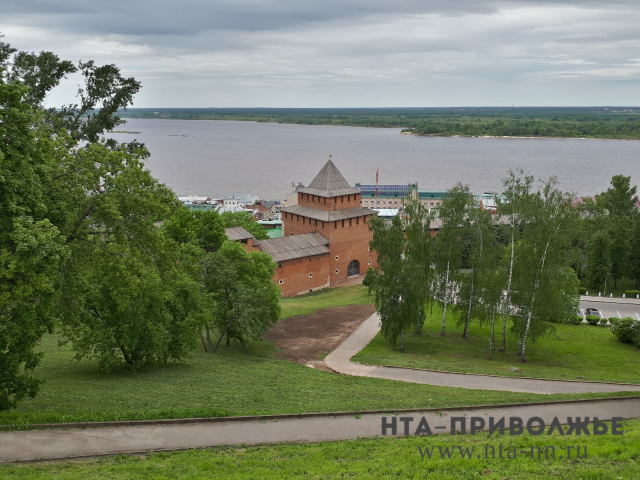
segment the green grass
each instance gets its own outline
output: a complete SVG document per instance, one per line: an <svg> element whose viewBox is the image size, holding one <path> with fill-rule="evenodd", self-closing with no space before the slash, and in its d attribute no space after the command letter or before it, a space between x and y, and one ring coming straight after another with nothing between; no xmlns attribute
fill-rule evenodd
<svg viewBox="0 0 640 480"><path fill-rule="evenodd" d="M218 355L207 354L197 347L185 362L133 372L125 370L108 373L101 372L96 361L88 360L76 362L69 346L58 347L59 335L45 336L41 347L45 357L35 374L46 381L35 398L21 402L17 409L0 413L0 428L22 428L34 423L152 419L191 417L322 412L333 411L440 407L616 396L625 394L535 395L522 393L470 390L422 385L378 379L346 376L315 370L274 356L276 349L270 342L253 342L244 347L223 347ZM365 287L357 286L322 291L314 294L283 300L283 316L297 315L330 306L369 302Z"/></svg>
<svg viewBox="0 0 640 480"><path fill-rule="evenodd" d="M391 349L380 335L376 336L369 345L354 357L354 361L366 364L400 366L422 369L519 377L531 377L570 380L581 380L629 383L640 383L640 351L632 346L619 342L607 327L585 325L557 325L557 331L549 337L539 339L527 346L527 362L522 364L516 353L518 346L508 342L507 352L494 352L494 359L489 361L489 327L479 327L478 322L472 322L470 329L470 340L462 339L462 327L456 328L453 317L447 317L447 336L441 337L441 313L435 310L425 323L422 335L408 334L405 341L405 353ZM496 340L500 343L501 323L496 329ZM513 366L520 370L512 371Z"/></svg>
<svg viewBox="0 0 640 480"><path fill-rule="evenodd" d="M337 306L343 306L355 304L373 304L373 296L367 295L367 288L361 285L345 287L325 289L315 292L299 296L281 299L282 312L281 317L284 318L312 313L319 309Z"/></svg>
<svg viewBox="0 0 640 480"><path fill-rule="evenodd" d="M545 399L591 398L606 396L602 394L547 396L508 392L480 391L421 385L378 379L344 376L316 370L285 360L273 358L274 347L268 342L251 343L245 348L238 347L222 348L220 354L214 355L196 349L186 362L132 373L127 371L102 373L94 361L75 362L70 347L57 347L58 336L49 336L43 341L44 360L36 373L47 381L35 398L21 403L17 409L0 413L0 425L27 426L32 423L172 418L210 416L231 416L259 414L296 413L377 409L412 408L541 401Z"/></svg>
<svg viewBox="0 0 640 480"><path fill-rule="evenodd" d="M0 466L0 476L7 478L126 479L149 478L176 478L275 479L410 478L449 480L472 479L625 479L640 478L640 419L625 422L622 436L508 436L489 436L485 433L472 436L444 435L424 437L362 439L349 441L248 447L225 447L138 456L121 456L70 462L56 462ZM474 448L474 458L461 459L457 452L449 459L421 457L418 447ZM515 459L484 458L484 446L493 446L498 453L500 443L504 451L531 451L531 447L542 447L543 459L534 458L518 453ZM587 458L567 460L567 446L580 446L582 453L587 447ZM555 447L556 458L544 459L544 447Z"/></svg>

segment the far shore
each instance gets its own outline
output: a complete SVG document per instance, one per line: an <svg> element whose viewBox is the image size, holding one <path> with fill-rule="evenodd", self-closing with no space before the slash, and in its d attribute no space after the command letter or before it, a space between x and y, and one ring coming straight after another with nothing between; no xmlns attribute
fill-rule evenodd
<svg viewBox="0 0 640 480"><path fill-rule="evenodd" d="M567 137L545 136L517 136L481 135L458 135L460 134L452 135L430 134L420 134L408 131L402 131L399 135L408 135L424 137L440 137L445 138L449 137L466 138L491 138L514 139L552 139L575 140L619 140L638 141L638 139L607 137Z"/></svg>

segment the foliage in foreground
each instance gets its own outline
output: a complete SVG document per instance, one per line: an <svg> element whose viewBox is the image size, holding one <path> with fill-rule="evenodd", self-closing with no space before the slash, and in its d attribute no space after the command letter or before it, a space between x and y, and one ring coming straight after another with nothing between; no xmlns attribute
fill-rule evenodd
<svg viewBox="0 0 640 480"><path fill-rule="evenodd" d="M40 381L31 375L43 355L34 351L42 335L58 326L72 346L78 359L97 357L102 367L115 368L124 363L134 369L184 359L194 346L202 325L217 324L219 338L237 339L256 338L264 329L255 328L264 311L256 309L255 300L269 306L271 313L263 318L267 324L278 318L277 291L271 284L266 261L244 276L251 277L254 303L227 298L236 320L230 333L226 318L215 317L222 311L213 292L205 291L203 275L207 256L232 255L229 249L216 253L225 238L222 220L216 212L189 212L177 201L173 192L153 178L143 164L149 152L137 141L121 144L102 136L123 122L115 113L131 104L141 85L135 79L123 77L115 65L97 66L91 61L74 65L49 52L34 53L20 52L0 42L0 326L0 411L14 407L19 400L36 395ZM81 72L85 83L79 89L77 102L58 109L45 109L46 96L68 73ZM238 290L236 282L210 261L206 271L209 278L228 281L222 288ZM251 229L261 228L249 217L235 219Z"/></svg>

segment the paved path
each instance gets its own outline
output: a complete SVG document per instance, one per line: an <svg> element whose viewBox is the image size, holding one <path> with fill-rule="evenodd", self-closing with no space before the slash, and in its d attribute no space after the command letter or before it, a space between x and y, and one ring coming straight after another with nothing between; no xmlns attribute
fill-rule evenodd
<svg viewBox="0 0 640 480"><path fill-rule="evenodd" d="M364 348L376 335L380 329L378 315L374 314L366 320L335 350L325 358L325 364L336 372L349 375L381 378L416 383L473 389L495 390L544 394L563 393L634 391L640 392L640 385L629 385L532 379L439 372L401 368L371 366L354 363L350 359Z"/></svg>
<svg viewBox="0 0 640 480"><path fill-rule="evenodd" d="M353 439L361 437L373 437L381 435L382 414L366 414L359 416L348 415L282 419L275 421L251 420L208 422L184 424L171 424L117 427L0 432L0 462L30 461L41 459L58 459L122 453L134 453L207 447L223 445L255 444L289 442L299 443ZM497 421L502 417L521 417L525 424L530 417L540 417L549 425L555 416L563 423L567 423L567 417L597 417L602 420L607 420L614 416L628 418L640 417L640 398L599 401L590 401L545 405L525 405L499 408L465 409L404 413L399 416L415 418L410 430L414 431L421 416L425 416L433 433L450 433L451 417L494 417ZM402 433L404 424L398 421L398 432Z"/></svg>

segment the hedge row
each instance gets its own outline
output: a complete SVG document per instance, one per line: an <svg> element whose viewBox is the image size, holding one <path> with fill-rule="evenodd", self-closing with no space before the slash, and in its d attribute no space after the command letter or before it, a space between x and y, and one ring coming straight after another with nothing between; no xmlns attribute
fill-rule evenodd
<svg viewBox="0 0 640 480"><path fill-rule="evenodd" d="M640 321L637 321L632 318L623 318L621 319L616 319L615 323L612 324L611 329L612 333L622 342L632 344L639 348L640 348Z"/></svg>

